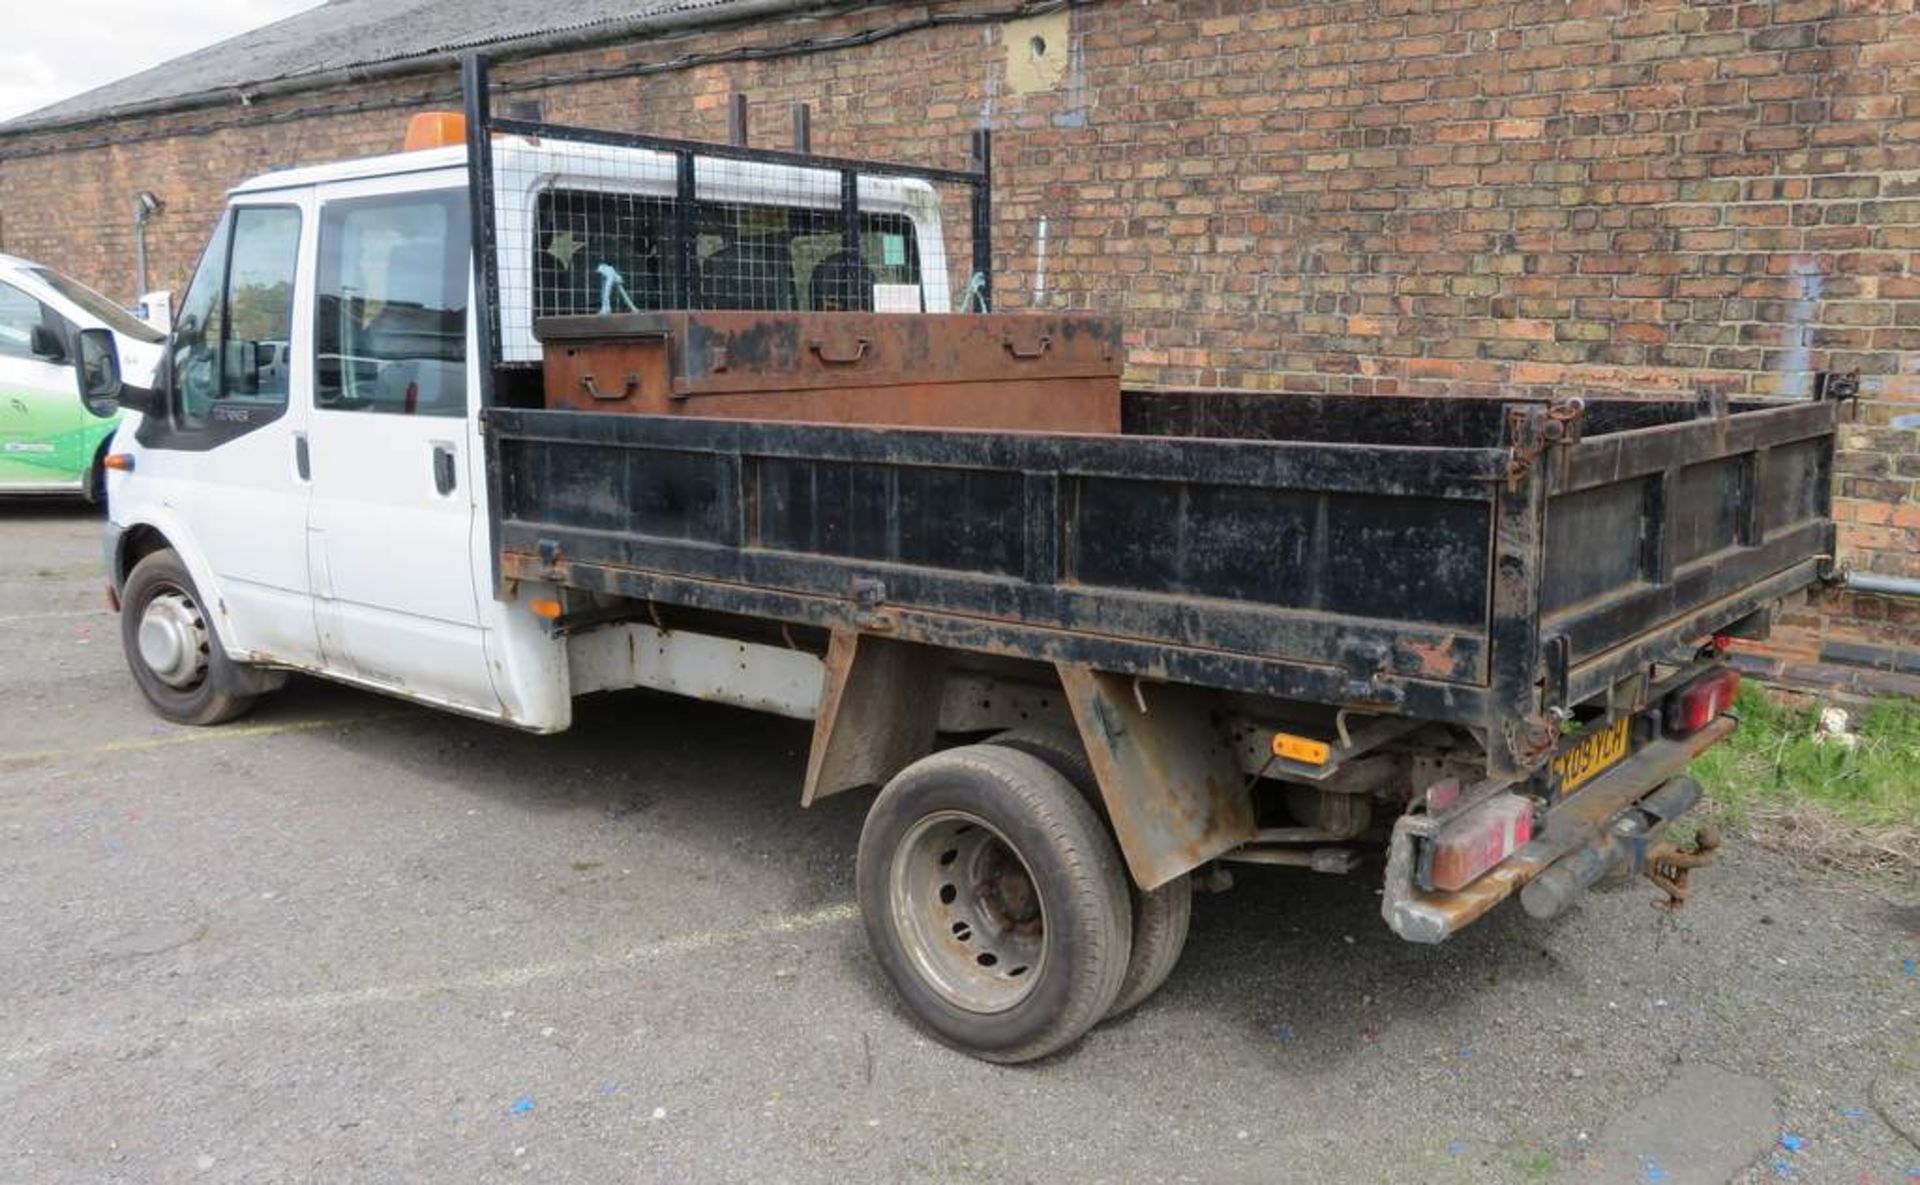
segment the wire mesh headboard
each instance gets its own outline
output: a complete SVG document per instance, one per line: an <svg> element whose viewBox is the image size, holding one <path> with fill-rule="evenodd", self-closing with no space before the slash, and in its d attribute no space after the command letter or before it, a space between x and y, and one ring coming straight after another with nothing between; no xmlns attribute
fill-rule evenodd
<svg viewBox="0 0 1920 1185"><path fill-rule="evenodd" d="M532 322L545 316L675 309L916 312L984 311L991 288L990 133L975 132L970 169L959 170L882 163L561 125L492 115L486 60L474 55L462 65L479 326L485 372L539 362Z"/></svg>

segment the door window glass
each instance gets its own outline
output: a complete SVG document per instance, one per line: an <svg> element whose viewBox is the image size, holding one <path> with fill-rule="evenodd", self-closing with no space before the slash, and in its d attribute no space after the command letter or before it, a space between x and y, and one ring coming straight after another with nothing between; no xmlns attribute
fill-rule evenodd
<svg viewBox="0 0 1920 1185"><path fill-rule="evenodd" d="M300 212L286 207L239 207L206 253L183 301L173 348L176 413L182 427L195 428L215 422L255 425L280 414L287 405L293 298L300 230Z"/></svg>
<svg viewBox="0 0 1920 1185"><path fill-rule="evenodd" d="M30 358L58 365L66 361L65 353L71 341L71 326L67 319L31 295L9 284L0 283L0 356ZM43 329L42 344L56 347L60 353L35 352L34 341L36 329Z"/></svg>
<svg viewBox="0 0 1920 1185"><path fill-rule="evenodd" d="M392 414L461 417L466 413L466 331L470 265L468 216L464 195L439 193L328 204L321 217L315 400L317 408Z"/></svg>
<svg viewBox="0 0 1920 1185"><path fill-rule="evenodd" d="M0 284L0 355L12 357L31 357L31 340L33 328L41 323L40 301L9 285Z"/></svg>

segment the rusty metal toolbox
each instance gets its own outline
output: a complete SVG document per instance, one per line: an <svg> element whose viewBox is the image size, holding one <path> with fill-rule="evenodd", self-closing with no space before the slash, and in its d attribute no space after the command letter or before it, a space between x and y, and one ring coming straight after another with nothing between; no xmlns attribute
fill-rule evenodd
<svg viewBox="0 0 1920 1185"><path fill-rule="evenodd" d="M719 418L1118 434L1120 430L1120 379L1125 357L1118 320L1096 316L1047 314L912 314L673 311L540 319L534 328L543 345L545 405L557 409Z"/></svg>

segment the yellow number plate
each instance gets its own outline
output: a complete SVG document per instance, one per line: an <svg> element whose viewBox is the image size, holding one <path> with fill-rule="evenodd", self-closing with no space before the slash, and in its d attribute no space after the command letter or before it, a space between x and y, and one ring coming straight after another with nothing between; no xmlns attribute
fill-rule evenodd
<svg viewBox="0 0 1920 1185"><path fill-rule="evenodd" d="M1560 795L1565 796L1621 760L1628 752L1632 716L1623 716L1611 724L1582 738L1574 747L1559 755L1553 760L1553 769L1558 779Z"/></svg>

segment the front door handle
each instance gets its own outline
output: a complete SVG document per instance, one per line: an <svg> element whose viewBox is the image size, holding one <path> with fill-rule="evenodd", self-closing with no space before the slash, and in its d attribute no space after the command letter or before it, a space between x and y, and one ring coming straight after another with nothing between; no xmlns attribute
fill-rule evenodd
<svg viewBox="0 0 1920 1185"><path fill-rule="evenodd" d="M437 443L433 448L433 471L436 490L440 495L450 495L456 486L455 455L451 446Z"/></svg>
<svg viewBox="0 0 1920 1185"><path fill-rule="evenodd" d="M311 481L311 471L309 445L305 432L295 432L293 436L296 469L299 479L303 481Z"/></svg>

